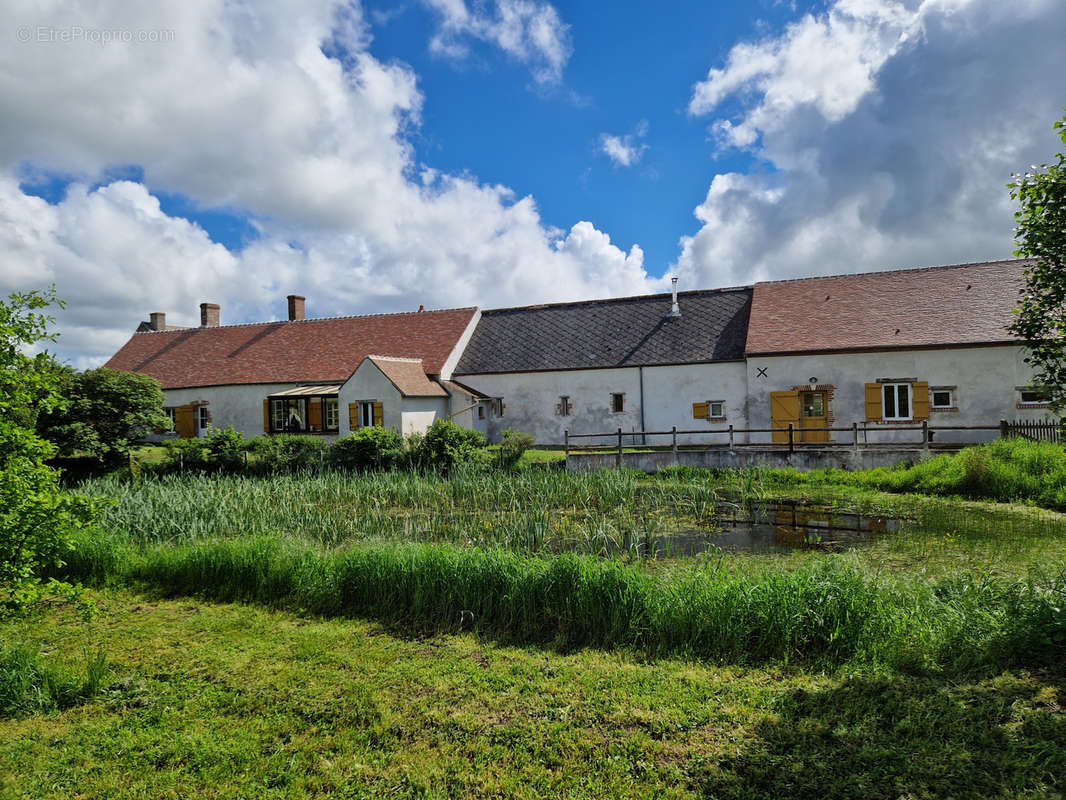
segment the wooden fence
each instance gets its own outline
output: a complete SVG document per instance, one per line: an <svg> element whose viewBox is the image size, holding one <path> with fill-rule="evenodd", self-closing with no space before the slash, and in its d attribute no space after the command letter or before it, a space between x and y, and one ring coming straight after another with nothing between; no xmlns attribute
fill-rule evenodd
<svg viewBox="0 0 1066 800"><path fill-rule="evenodd" d="M1043 420L1029 420L1001 421L1001 436L1005 438L1012 437L1023 438L1034 441L1047 441L1061 444L1063 440L1063 423L1059 420L1045 419Z"/></svg>

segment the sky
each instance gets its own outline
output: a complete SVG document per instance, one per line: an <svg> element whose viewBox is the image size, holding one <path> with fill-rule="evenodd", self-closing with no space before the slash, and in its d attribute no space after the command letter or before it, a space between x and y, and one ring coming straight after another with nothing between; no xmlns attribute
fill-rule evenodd
<svg viewBox="0 0 1066 800"><path fill-rule="evenodd" d="M283 0L36 3L0 0L0 293L54 285L67 307L55 312L59 358L83 369L102 364L152 311L165 311L170 324L197 325L200 302L219 302L223 324L284 318L288 293L306 295L309 317L476 305L484 308L657 292L677 275L681 289L742 285L760 280L1000 259L1012 254L1013 205L1006 187L1012 174L1049 160L1062 146L1052 127L1066 104L1066 0L861 0L638 3L546 2L539 0Z"/></svg>

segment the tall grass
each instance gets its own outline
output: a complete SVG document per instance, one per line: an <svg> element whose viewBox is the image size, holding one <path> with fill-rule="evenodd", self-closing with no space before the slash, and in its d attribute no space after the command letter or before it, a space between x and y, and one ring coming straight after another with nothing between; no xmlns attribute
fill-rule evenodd
<svg viewBox="0 0 1066 800"><path fill-rule="evenodd" d="M86 656L84 668L80 670L65 666L57 662L43 659L38 650L26 643L7 646L0 654L0 717L68 709L97 697L111 669L101 649Z"/></svg>
<svg viewBox="0 0 1066 800"><path fill-rule="evenodd" d="M367 617L417 630L473 630L508 640L578 646L623 647L654 654L747 662L769 660L832 664L858 661L908 669L960 669L991 665L1047 663L1061 657L1066 647L1066 563L1051 573L1012 580L967 576L932 582L898 576L871 575L843 555L818 559L791 571L733 572L714 559L703 559L668 571L652 572L619 561L571 554L548 558L501 550L426 544L371 545L328 551L275 536L120 549L107 566L119 580L173 596L187 595L226 601L254 602L315 614ZM74 577L91 578L92 568Z"/></svg>

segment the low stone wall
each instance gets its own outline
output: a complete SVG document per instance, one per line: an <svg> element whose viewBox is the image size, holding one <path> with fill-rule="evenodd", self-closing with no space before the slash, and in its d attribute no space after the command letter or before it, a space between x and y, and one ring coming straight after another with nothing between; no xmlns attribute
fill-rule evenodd
<svg viewBox="0 0 1066 800"><path fill-rule="evenodd" d="M902 462L914 462L937 452L944 452L948 448L938 448L931 451L917 447L879 448L798 449L790 454L787 450L750 448L730 450L726 448L700 450L681 450L675 453L668 450L641 452L622 452L621 466L652 473L669 466L686 466L712 468L738 468L759 466L790 467L803 471L821 468L834 468L852 470L892 466ZM566 463L567 470L580 471L614 468L618 465L618 454L610 452L570 454Z"/></svg>

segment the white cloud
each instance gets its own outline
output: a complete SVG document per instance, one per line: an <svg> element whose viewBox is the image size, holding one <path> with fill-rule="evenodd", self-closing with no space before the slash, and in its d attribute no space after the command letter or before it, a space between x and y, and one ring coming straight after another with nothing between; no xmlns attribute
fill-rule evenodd
<svg viewBox="0 0 1066 800"><path fill-rule="evenodd" d="M903 3L890 0L838 0L821 16L806 16L772 39L738 44L693 92L689 111L701 115L739 106L738 114L711 120L724 144L749 148L759 162L749 173L718 174L695 212L702 228L683 240L678 269L693 283L722 285L766 278L991 259L1010 256L1013 212L1005 185L1013 172L1048 158L1059 146L1050 124L1062 114L1062 41L1066 39L1066 16L1056 0L1021 0L1008 6L993 0L929 0Z"/></svg>
<svg viewBox="0 0 1066 800"><path fill-rule="evenodd" d="M423 0L440 16L440 26L429 43L431 51L450 58L463 59L469 55L469 40L480 40L496 46L517 62L527 65L538 85L557 85L572 51L568 28L552 4L527 0L494 0L490 9L486 3L475 3L472 11L463 0Z"/></svg>
<svg viewBox="0 0 1066 800"><path fill-rule="evenodd" d="M285 293L307 294L310 314L319 315L475 304L489 306L640 292L648 285L639 248L624 252L584 222L565 235L543 223L532 198L417 163L405 136L418 123L422 99L415 75L405 66L379 63L367 50L368 36L358 8L333 2L285 0L236 5L217 0L190 0L169 4L56 4L46 13L28 1L9 9L7 25L172 30L169 44L27 43L0 49L0 248L0 291L53 282L71 305L61 316L63 354L83 365L111 354L149 310L167 311L176 323L195 323L199 301L219 301L225 322L283 315ZM212 243L203 229L161 211L153 191L178 192L207 207L228 206L251 213L262 236L237 254ZM19 191L16 178L26 164L80 176L65 200L53 206ZM132 163L144 168L144 184L120 182L89 190L105 167ZM321 44L344 48L344 60L323 55Z"/></svg>
<svg viewBox="0 0 1066 800"><path fill-rule="evenodd" d="M638 141L647 135L648 125L647 120L642 120L636 127L633 133L622 135L604 133L599 136L599 148L616 166L629 167L638 163L648 148L648 144Z"/></svg>

